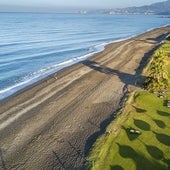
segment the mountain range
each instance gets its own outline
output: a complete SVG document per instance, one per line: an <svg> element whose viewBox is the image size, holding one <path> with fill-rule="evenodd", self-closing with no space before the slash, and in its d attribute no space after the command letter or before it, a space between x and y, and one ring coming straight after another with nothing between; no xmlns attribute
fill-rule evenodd
<svg viewBox="0 0 170 170"><path fill-rule="evenodd" d="M103 10L104 13L117 14L148 14L165 15L170 15L170 0L167 0L167 1L156 3L149 5L147 5L139 7L135 7L121 8L114 9L108 10Z"/></svg>

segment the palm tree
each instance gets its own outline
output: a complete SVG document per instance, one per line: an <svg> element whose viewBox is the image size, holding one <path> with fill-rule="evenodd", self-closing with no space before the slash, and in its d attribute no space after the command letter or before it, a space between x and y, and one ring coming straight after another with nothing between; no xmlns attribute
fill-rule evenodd
<svg viewBox="0 0 170 170"><path fill-rule="evenodd" d="M157 51L156 51L153 57L153 61L151 63L149 73L147 77L146 76L145 84L146 88L150 91L161 91L165 90L168 86L168 73L166 67L167 60L166 59L167 57L164 51L163 50L159 50Z"/></svg>

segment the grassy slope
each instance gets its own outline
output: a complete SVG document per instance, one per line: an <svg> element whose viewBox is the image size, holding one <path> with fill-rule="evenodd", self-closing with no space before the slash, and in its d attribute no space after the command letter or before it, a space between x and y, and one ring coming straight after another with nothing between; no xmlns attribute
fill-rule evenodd
<svg viewBox="0 0 170 170"><path fill-rule="evenodd" d="M157 97L157 95L149 93L146 91L138 91L131 95L131 100L126 106L122 114L114 121L108 126L107 131L112 133L106 133L98 139L94 145L90 154L88 158L89 164L93 166L92 169L95 170L146 170L154 169L153 170L164 170L170 169L170 109L165 106L167 100L170 100L170 94L166 94L166 97L162 99ZM134 128L141 131L143 133L140 135L132 134L128 133L130 128ZM170 41L161 47L168 53L170 53ZM170 76L170 57L169 59L169 63L167 67Z"/></svg>

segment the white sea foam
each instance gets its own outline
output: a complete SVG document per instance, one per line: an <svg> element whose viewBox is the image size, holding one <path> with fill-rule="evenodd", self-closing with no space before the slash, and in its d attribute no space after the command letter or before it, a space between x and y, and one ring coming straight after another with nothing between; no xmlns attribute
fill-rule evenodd
<svg viewBox="0 0 170 170"><path fill-rule="evenodd" d="M102 52L105 48L106 45L116 42L120 42L126 40L127 40L136 36L138 35L132 35L125 38L121 38L113 41L102 43L94 46L90 48L89 47L89 51L93 51L91 52L86 54L78 57L75 57L71 59L64 61L60 63L55 64L48 67L44 68L32 73L31 75L23 77L23 81L22 81L7 88L0 90L0 100L5 98L26 87L40 80L57 71L65 67L70 66L76 63L84 60L92 56L97 53ZM152 31L154 29L153 27Z"/></svg>
<svg viewBox="0 0 170 170"><path fill-rule="evenodd" d="M91 52L84 55L67 60L60 63L55 64L51 66L44 68L34 72L33 73L29 75L24 77L22 81L18 83L4 89L0 90L0 100L13 94L19 90L40 80L53 73L63 68L71 65L86 59L91 56L104 50L106 45L110 43L103 43L92 47L90 49Z"/></svg>
<svg viewBox="0 0 170 170"><path fill-rule="evenodd" d="M169 24L166 24L160 27L153 27L146 30L146 32L152 31L153 30L157 28L161 28L165 27L170 26Z"/></svg>

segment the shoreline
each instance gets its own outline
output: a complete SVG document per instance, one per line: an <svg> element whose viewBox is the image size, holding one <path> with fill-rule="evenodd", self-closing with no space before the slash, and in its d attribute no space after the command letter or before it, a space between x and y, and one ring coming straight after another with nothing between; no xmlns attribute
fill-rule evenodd
<svg viewBox="0 0 170 170"><path fill-rule="evenodd" d="M32 80L27 80L28 82L29 83L21 82L18 84L24 84L22 85L18 85L16 84L13 88L12 86L7 88L11 89L4 93L2 93L2 97L0 97L0 102L14 96L32 86L33 86L42 81L45 79L47 79L53 75L54 74L56 74L64 69L66 69L68 67L74 66L76 64L80 63L85 60L87 60L95 55L100 53L106 49L108 45L115 43L121 42L132 39L133 38L137 37L148 32L152 31L156 29L164 28L169 26L169 24L166 25L160 27L154 28L152 28L147 30L141 33L136 35L132 35L126 38L119 39L108 42L107 42L93 46L96 48L97 46L101 46L100 49L94 51L83 55L82 56L78 56L71 59L70 60L74 60L74 58L77 58L78 61L75 61L69 64L69 63L67 64L63 67L56 69L56 71L51 71L51 73L46 73L43 75L37 77L39 78L32 78ZM67 63L69 60L67 60L62 63ZM10 92L11 90L15 92ZM2 89L5 90L7 89Z"/></svg>
<svg viewBox="0 0 170 170"><path fill-rule="evenodd" d="M122 98L124 98L126 90L130 90L138 87L135 80L140 76L140 72L148 60L154 48L158 47L161 42L170 30L170 26L161 28L155 29L124 41L113 43L106 46L105 50L85 60L63 69L36 83L0 102L0 150L2 153L7 169L17 166L22 169L50 169L54 168L59 169L75 168L79 169L83 169L85 158L95 140L105 129L110 120L113 120L114 114L120 106Z"/></svg>

